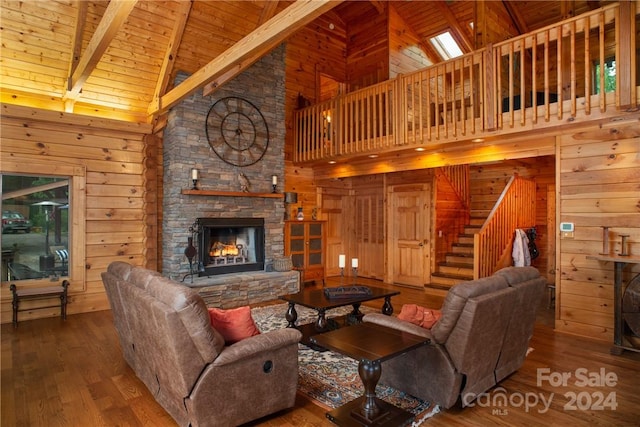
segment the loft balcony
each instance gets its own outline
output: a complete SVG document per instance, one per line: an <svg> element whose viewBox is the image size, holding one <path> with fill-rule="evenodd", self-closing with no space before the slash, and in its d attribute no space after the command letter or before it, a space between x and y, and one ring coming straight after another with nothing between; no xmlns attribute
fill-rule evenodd
<svg viewBox="0 0 640 427"><path fill-rule="evenodd" d="M486 47L463 56L298 110L294 113L295 135L294 163L311 164L421 148L425 150L443 149L452 144L483 139L491 136L550 130L564 125L609 119L637 109L637 100L639 95L636 29L638 19L634 3L613 4L512 39Z"/></svg>

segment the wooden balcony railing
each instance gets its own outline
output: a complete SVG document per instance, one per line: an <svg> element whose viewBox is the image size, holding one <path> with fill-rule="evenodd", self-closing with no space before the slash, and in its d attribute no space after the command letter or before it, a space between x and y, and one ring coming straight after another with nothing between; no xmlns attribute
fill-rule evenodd
<svg viewBox="0 0 640 427"><path fill-rule="evenodd" d="M515 229L527 229L535 226L536 210L535 206L536 196L536 186L534 181L522 178L515 174L509 181L481 229L474 237L474 279L490 276L496 271L512 264L512 252Z"/></svg>
<svg viewBox="0 0 640 427"><path fill-rule="evenodd" d="M635 3L617 3L427 68L405 75L296 111L294 117L296 141L294 162L311 162L422 147L481 137L498 132L503 134L527 131L565 124L567 120L593 120L614 115L617 108L636 106ZM616 90L605 93L605 65L614 60L616 65Z"/></svg>

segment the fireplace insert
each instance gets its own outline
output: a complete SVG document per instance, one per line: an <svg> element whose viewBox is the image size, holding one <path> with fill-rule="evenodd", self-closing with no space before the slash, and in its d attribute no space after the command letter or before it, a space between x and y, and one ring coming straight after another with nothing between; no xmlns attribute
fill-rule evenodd
<svg viewBox="0 0 640 427"><path fill-rule="evenodd" d="M264 232L264 218L198 218L198 276L208 276L228 273L264 270L265 251Z"/></svg>

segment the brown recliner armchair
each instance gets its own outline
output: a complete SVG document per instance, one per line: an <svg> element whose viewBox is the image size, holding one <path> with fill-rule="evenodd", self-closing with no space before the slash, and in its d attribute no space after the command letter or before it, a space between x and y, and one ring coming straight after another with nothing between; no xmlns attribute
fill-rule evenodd
<svg viewBox="0 0 640 427"><path fill-rule="evenodd" d="M450 408L460 399L463 406L467 406L481 393L485 392L522 366L527 353L529 340L532 335L536 313L546 282L534 267L509 267L496 272L493 276L456 285L448 293L441 309L442 317L430 330L396 318L375 313L364 315L364 321L380 324L430 338L430 344L383 363L380 382L446 408Z"/></svg>
<svg viewBox="0 0 640 427"><path fill-rule="evenodd" d="M222 336L211 326L209 314L202 298L193 290L161 276L155 272L121 262L112 262L101 276L113 312L114 322L125 359L156 399L181 426L236 426L287 408L294 406L298 377L298 343L302 335L296 329L283 329L252 336L227 347Z"/></svg>

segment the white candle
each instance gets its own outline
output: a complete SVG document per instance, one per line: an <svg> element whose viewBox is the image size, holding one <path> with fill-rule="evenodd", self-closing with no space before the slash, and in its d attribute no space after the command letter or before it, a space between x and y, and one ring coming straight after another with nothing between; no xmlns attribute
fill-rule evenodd
<svg viewBox="0 0 640 427"><path fill-rule="evenodd" d="M339 268L344 268L346 264L346 258L344 254L340 254L339 257Z"/></svg>
<svg viewBox="0 0 640 427"><path fill-rule="evenodd" d="M198 178L198 169L195 169L195 168L191 170L191 174L192 180L197 180Z"/></svg>
<svg viewBox="0 0 640 427"><path fill-rule="evenodd" d="M352 258L352 268L357 268L358 266L358 258Z"/></svg>
<svg viewBox="0 0 640 427"><path fill-rule="evenodd" d="M272 185L277 185L277 175L273 175L272 178Z"/></svg>

